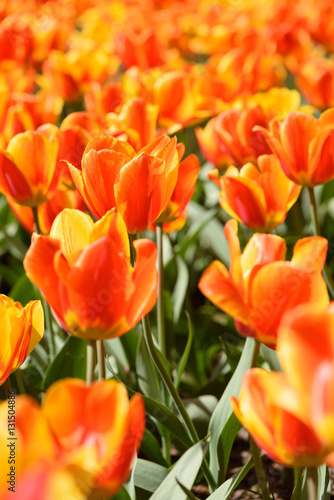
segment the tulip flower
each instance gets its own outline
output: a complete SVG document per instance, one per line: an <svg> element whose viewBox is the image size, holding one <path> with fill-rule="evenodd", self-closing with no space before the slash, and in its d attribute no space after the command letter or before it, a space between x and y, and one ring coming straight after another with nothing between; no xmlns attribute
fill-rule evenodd
<svg viewBox="0 0 334 500"><path fill-rule="evenodd" d="M317 467L326 461L327 456L331 450L322 443L311 423L308 414L301 409L301 400L302 396L289 385L284 374L276 372L268 372L261 369L255 368L246 372L243 378L239 398L232 397L232 407L237 417L250 433L255 441L268 455L274 461L292 467Z"/></svg>
<svg viewBox="0 0 334 500"><path fill-rule="evenodd" d="M125 387L117 381L97 381L88 387L84 381L77 379L64 379L55 383L47 391L41 408L30 396L15 396L15 434L18 450L15 473L16 479L16 496L27 500L44 499L57 500L66 494L75 500L106 498L115 495L129 475L132 462L141 442L145 426L145 415L143 402L140 395L136 395L129 401ZM0 436L0 463L4 471L8 458L7 437ZM0 425L8 427L8 402L0 404ZM0 499L7 499L6 494L1 495L7 488L5 481L0 486Z"/></svg>
<svg viewBox="0 0 334 500"><path fill-rule="evenodd" d="M229 244L231 261L229 273L221 262L215 261L205 270L199 282L200 291L222 310L233 317L238 331L245 336L250 336L274 348L276 344L277 331L283 316L287 311L300 304L307 303L317 304L326 307L329 301L326 285L321 275L321 270L325 261L327 249L327 240L320 237L303 238L296 243L291 262L284 261L286 250L285 240L277 235L265 234L254 234L241 254L240 247L237 235L237 224L236 220L229 220L225 226L224 232Z"/></svg>
<svg viewBox="0 0 334 500"><path fill-rule="evenodd" d="M193 195L196 185L197 179L201 166L196 156L193 154L187 157L180 163L177 182L169 202L166 208L159 217L155 223L162 223L164 232L178 231L184 226L186 219L187 206ZM184 147L179 149L179 156L181 161L184 152Z"/></svg>
<svg viewBox="0 0 334 500"><path fill-rule="evenodd" d="M297 111L290 113L284 121L280 122L274 121L272 122L270 131L260 127L256 129L262 132L273 153L277 156L286 175L290 179L294 182L303 186L310 187L328 182L334 178L334 107L323 113L318 120L311 115Z"/></svg>
<svg viewBox="0 0 334 500"><path fill-rule="evenodd" d="M127 229L131 233L137 233L141 232L153 224L166 207L171 197L177 181L179 162L176 146L176 138L171 139L166 136L159 137L136 153L129 144L118 140L113 137L105 136L92 139L88 144L83 155L81 169L69 164L73 180L86 205L97 218L101 218L108 210L115 207L124 219Z"/></svg>
<svg viewBox="0 0 334 500"><path fill-rule="evenodd" d="M58 178L58 173L56 168L56 164L58 149L58 141L56 137L47 138L40 130L29 131L16 135L9 143L6 150L0 150L0 191L7 197L17 203L30 206L35 207L46 201L53 195L57 188Z"/></svg>
<svg viewBox="0 0 334 500"><path fill-rule="evenodd" d="M240 171L236 167L232 166L228 168L224 176L219 178L220 192L220 203L222 207L227 213L253 230L258 230L269 232L274 228L285 220L288 211L296 201L302 188L289 180L281 169L279 162L274 155L263 155L258 158L258 167L250 163L243 166Z"/></svg>
<svg viewBox="0 0 334 500"><path fill-rule="evenodd" d="M315 307L309 308L305 306L300 306L289 313L284 319L279 331L277 350L281 365L291 386L299 393L303 395L303 403L306 407L318 435L324 444L334 450L334 404L333 400L334 380L334 340L333 336L334 326L334 302L325 310ZM331 465L334 463L334 456Z"/></svg>
<svg viewBox="0 0 334 500"><path fill-rule="evenodd" d="M15 302L10 298L1 294L0 301L1 340L2 344L0 358L0 385L4 382L13 371L20 367L27 357L42 338L44 331L44 315L42 306L40 301L31 301L24 308L19 302Z"/></svg>
<svg viewBox="0 0 334 500"><path fill-rule="evenodd" d="M333 58L325 58L315 57L305 61L305 62L298 67L297 72L296 84L300 90L305 96L308 101L315 106L324 109L334 106L334 62Z"/></svg>
<svg viewBox="0 0 334 500"><path fill-rule="evenodd" d="M122 335L132 328L141 318L151 310L155 303L157 295L156 247L153 242L143 239L134 242L137 255L135 267L130 266L130 250L126 227L120 215L113 209L95 224L89 216L78 210L65 209L55 219L49 236L33 234L31 246L24 260L24 266L30 280L40 289L62 325L68 332L76 336L88 339L106 339Z"/></svg>

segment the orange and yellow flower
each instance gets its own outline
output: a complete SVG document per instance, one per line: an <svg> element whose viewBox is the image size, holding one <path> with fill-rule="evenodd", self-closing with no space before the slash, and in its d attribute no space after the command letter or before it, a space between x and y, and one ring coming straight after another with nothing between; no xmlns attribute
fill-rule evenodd
<svg viewBox="0 0 334 500"><path fill-rule="evenodd" d="M255 367L244 374L239 398L232 397L232 407L237 417L250 433L259 447L265 451L272 460L290 467L317 467L325 462L331 448L326 447L317 435L316 431L312 425L308 414L301 407L302 395L297 392L290 386L283 373L269 372Z"/></svg>
<svg viewBox="0 0 334 500"><path fill-rule="evenodd" d="M42 499L55 500L66 494L77 500L104 498L115 495L129 475L133 459L140 445L144 433L145 421L144 405L140 395L136 395L129 401L125 386L115 381L98 381L88 387L84 381L77 379L65 379L55 383L47 391L41 408L30 396L17 396L15 401L16 417L15 431L20 452L17 457L16 470L16 497L31 500ZM0 462L4 471L8 458L8 454L3 431L0 438ZM8 403L4 402L0 407L0 428L8 427ZM7 499L7 476L0 488L0 499Z"/></svg>
<svg viewBox="0 0 334 500"><path fill-rule="evenodd" d="M3 384L10 374L20 366L41 339L44 332L44 315L42 306L40 301L31 301L24 308L19 302L15 302L10 298L1 294L0 299L1 340L2 344L0 356L0 384Z"/></svg>
<svg viewBox="0 0 334 500"><path fill-rule="evenodd" d="M218 171L213 171L220 189L220 204L227 213L253 230L258 230L269 232L285 220L288 211L296 201L302 188L289 180L284 173L275 155L263 155L258 158L256 167L253 163L248 163L239 170L232 165L228 168L224 176L218 178Z"/></svg>
<svg viewBox="0 0 334 500"><path fill-rule="evenodd" d="M17 203L34 207L48 200L55 192L57 188L58 178L58 172L56 168L56 163L58 151L58 139L55 137L46 138L40 130L29 131L16 135L9 143L6 150L0 150L0 191L7 197Z"/></svg>
<svg viewBox="0 0 334 500"><path fill-rule="evenodd" d="M132 328L144 315L150 311L156 302L157 292L156 248L153 242L144 239L134 242L137 255L136 263L134 269L130 263L130 251L127 231L123 219L115 210L109 212L95 224L89 216L78 210L65 209L55 219L49 236L34 234L31 245L24 260L24 266L29 278L40 289L62 325L67 331L76 336L93 339L105 339L122 335Z"/></svg>
<svg viewBox="0 0 334 500"><path fill-rule="evenodd" d="M296 243L291 261L284 261L286 250L286 245L284 239L276 235L268 234L254 234L241 254L240 247L237 235L237 224L236 220L229 220L225 226L224 232L229 244L231 261L229 273L221 262L215 261L205 270L199 282L199 287L202 293L218 307L234 318L237 329L241 334L253 337L271 347L275 347L277 338L277 331L283 316L287 311L300 304L307 303L317 304L325 308L329 301L326 285L321 275L321 270L325 261L327 249L327 239L319 237L303 238Z"/></svg>
<svg viewBox="0 0 334 500"><path fill-rule="evenodd" d="M263 134L272 151L278 158L285 173L289 179L298 184L309 187L329 182L334 176L334 107L323 113L318 120L314 116L299 111L291 112L283 122L273 121L269 131L263 128L258 128Z"/></svg>
<svg viewBox="0 0 334 500"><path fill-rule="evenodd" d="M97 218L101 218L108 210L115 207L124 219L127 229L131 233L139 233L151 226L165 209L171 197L177 181L179 164L179 159L176 144L176 138L171 139L166 136L159 137L136 153L134 149L127 143L110 136L103 136L92 139L88 144L83 155L81 169L69 164L73 180L86 205Z"/></svg>

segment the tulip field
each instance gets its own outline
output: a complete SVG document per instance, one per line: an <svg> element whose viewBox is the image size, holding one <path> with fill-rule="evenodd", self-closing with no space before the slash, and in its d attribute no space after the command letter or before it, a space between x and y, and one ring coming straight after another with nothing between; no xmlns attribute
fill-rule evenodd
<svg viewBox="0 0 334 500"><path fill-rule="evenodd" d="M330 0L83 0L2 0L0 10L0 500L334 500L334 3Z"/></svg>

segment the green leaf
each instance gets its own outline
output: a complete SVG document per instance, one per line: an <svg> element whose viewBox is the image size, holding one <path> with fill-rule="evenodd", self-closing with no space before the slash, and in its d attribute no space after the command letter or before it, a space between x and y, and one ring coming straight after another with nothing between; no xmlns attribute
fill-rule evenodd
<svg viewBox="0 0 334 500"><path fill-rule="evenodd" d="M235 490L247 474L253 465L253 460L254 459L250 458L243 468L237 472L220 486L216 491L209 496L207 500L227 500L230 496Z"/></svg>
<svg viewBox="0 0 334 500"><path fill-rule="evenodd" d="M174 466L167 476L155 492L150 498L150 500L186 500L187 496L177 483L177 480L181 482L186 488L190 489L193 485L204 458L207 447L207 441L205 440L197 443L187 450Z"/></svg>
<svg viewBox="0 0 334 500"><path fill-rule="evenodd" d="M192 491L187 488L177 479L176 480L178 484L185 493L187 495L187 499L190 500L198 500L198 499L194 494Z"/></svg>
<svg viewBox="0 0 334 500"><path fill-rule="evenodd" d="M173 292L171 298L173 306L173 310L174 324L178 323L187 291L189 282L189 271L187 266L183 259L179 256L177 254L175 258L177 269L177 278Z"/></svg>
<svg viewBox="0 0 334 500"><path fill-rule="evenodd" d="M220 467L224 464L224 469L229 459L229 453L222 450L218 458L218 445L222 433L231 433L231 426L227 424L233 412L230 401L232 395L238 396L240 389L243 375L251 366L252 359L255 342L253 338L247 338L243 350L242 354L237 367L225 390L212 415L209 426L209 432L211 432L211 439L209 447L210 451L210 468L215 480L218 480ZM234 430L236 436L237 426Z"/></svg>
<svg viewBox="0 0 334 500"><path fill-rule="evenodd" d="M236 436L242 427L241 423L239 421L233 413L232 413L227 421L223 431L221 437L218 447L219 466L219 470L218 485L225 481L228 464L233 444Z"/></svg>
<svg viewBox="0 0 334 500"><path fill-rule="evenodd" d="M154 493L158 488L168 474L168 469L157 464L149 461L138 458L134 472L134 482L135 486L144 490L150 492Z"/></svg>
<svg viewBox="0 0 334 500"><path fill-rule="evenodd" d="M24 305L31 300L40 300L40 296L37 290L27 277L26 274L22 274L19 279L18 278L10 292L10 297L17 301L21 302Z"/></svg>
<svg viewBox="0 0 334 500"><path fill-rule="evenodd" d="M139 386L144 395L148 396L155 400L161 400L161 394L159 382L159 378L158 373L150 355L148 351L144 336L142 331L138 342L136 360L136 371L138 383Z"/></svg>
<svg viewBox="0 0 334 500"><path fill-rule="evenodd" d="M207 395L202 395L196 398L191 398L183 400L184 405L190 418L193 422L197 431L199 436L202 437L206 436L208 433L208 425L212 414L216 406L218 401L216 397L210 394L205 394Z"/></svg>
<svg viewBox="0 0 334 500"><path fill-rule="evenodd" d="M178 388L181 380L182 375L186 366L189 356L192 344L194 334L193 332L193 328L190 316L188 312L186 311L187 318L188 322L188 338L187 343L179 364L176 375L174 384L176 388Z"/></svg>
<svg viewBox="0 0 334 500"><path fill-rule="evenodd" d="M192 212L194 221L191 225L189 230L179 243L175 247L175 252L180 255L184 256L186 251L191 244L195 242L200 232L216 217L217 213L217 209L206 210L201 207L194 202L190 202L188 206L188 215L190 219L190 217Z"/></svg>
<svg viewBox="0 0 334 500"><path fill-rule="evenodd" d="M278 359L276 351L270 348L263 344L261 344L260 352L262 357L267 361L269 365L271 370L276 371L282 371L282 369Z"/></svg>
<svg viewBox="0 0 334 500"><path fill-rule="evenodd" d="M131 497L125 487L123 486L120 491L109 500L132 500Z"/></svg>
<svg viewBox="0 0 334 500"><path fill-rule="evenodd" d="M175 414L175 413L166 406L159 402L148 397L143 395L146 410L148 414L156 420L162 425L166 427L177 439L187 447L191 446L192 442L186 429L183 424Z"/></svg>
<svg viewBox="0 0 334 500"><path fill-rule="evenodd" d="M167 467L167 464L162 454L160 445L155 437L149 430L145 429L145 433L141 445L141 452L149 459L156 463Z"/></svg>
<svg viewBox="0 0 334 500"><path fill-rule="evenodd" d="M53 383L58 380L68 377L73 377L85 379L86 373L86 341L72 336L69 336L63 347L54 360L47 371L43 384L43 388L46 389Z"/></svg>
<svg viewBox="0 0 334 500"><path fill-rule="evenodd" d="M317 478L318 482L317 489L317 500L329 500L331 496L331 487L328 469L326 465L324 464L317 468ZM308 500L307 482L311 469L307 468L304 473L300 492L294 492L294 500Z"/></svg>

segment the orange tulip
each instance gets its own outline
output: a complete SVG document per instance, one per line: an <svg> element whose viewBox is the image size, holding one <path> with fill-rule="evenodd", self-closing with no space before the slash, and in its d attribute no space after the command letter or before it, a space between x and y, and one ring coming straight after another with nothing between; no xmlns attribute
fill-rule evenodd
<svg viewBox="0 0 334 500"><path fill-rule="evenodd" d="M222 207L227 213L253 230L260 230L268 232L284 221L288 211L296 201L301 190L301 186L297 185L288 179L282 170L278 160L274 155L263 155L258 158L258 168L250 162L243 166L240 171L235 166L230 166L223 177L218 178L221 190L220 195L220 203Z"/></svg>
<svg viewBox="0 0 334 500"><path fill-rule="evenodd" d="M314 307L310 308L300 306L289 313L280 327L277 346L279 358L283 369L289 382L294 389L303 396L303 403L307 410L318 435L324 444L334 450L334 403L333 399L334 383L334 302L325 310ZM330 463L334 465L334 454Z"/></svg>
<svg viewBox="0 0 334 500"><path fill-rule="evenodd" d="M67 331L75 336L93 339L104 339L119 336L127 332L146 314L151 310L155 303L157 295L156 247L153 242L144 239L134 242L137 254L135 268L130 265L130 251L126 227L120 215L114 210L107 213L101 220L94 224L89 216L78 210L65 209L56 218L51 229L50 236L38 235L34 234L31 245L24 260L24 266L29 278L39 288L54 311L56 316Z"/></svg>
<svg viewBox="0 0 334 500"><path fill-rule="evenodd" d="M244 374L239 398L232 397L232 407L237 417L250 433L258 446L264 450L272 460L290 467L317 467L326 461L326 457L330 453L330 449L321 442L306 413L301 410L301 395L289 385L283 373L268 372L262 369L254 368Z"/></svg>
<svg viewBox="0 0 334 500"><path fill-rule="evenodd" d="M40 301L31 301L24 308L19 302L15 302L10 298L1 294L0 301L1 340L2 344L0 358L0 385L4 382L13 371L20 367L23 362L41 339L44 332L44 315L42 306Z"/></svg>
<svg viewBox="0 0 334 500"><path fill-rule="evenodd" d="M28 500L57 500L66 494L77 500L104 498L115 495L129 475L132 461L139 447L144 432L145 422L144 404L140 395L136 395L129 401L125 386L115 381L99 381L88 387L84 381L77 379L65 379L55 383L47 391L41 408L29 396L16 396L15 401L15 434L18 450L16 468L16 496ZM0 437L0 460L2 470L6 470L8 455L7 436ZM8 402L0 405L0 425L8 427ZM0 496L1 500L7 498L6 494L1 495L8 488L8 484L1 484Z"/></svg>
<svg viewBox="0 0 334 500"><path fill-rule="evenodd" d="M70 164L69 165L74 183L91 212L99 219L110 209L116 207L123 218L130 233L139 233L153 224L166 207L171 197L177 181L179 163L176 145L176 138L171 139L166 136L159 137L136 153L130 145L109 136L93 138L88 144L83 155L81 170Z"/></svg>
<svg viewBox="0 0 334 500"><path fill-rule="evenodd" d="M17 203L34 207L46 201L53 195L57 188L58 178L58 172L56 168L56 162L58 150L58 141L56 137L46 138L40 130L28 131L17 135L10 141L6 150L0 150L0 191L7 197Z"/></svg>
<svg viewBox="0 0 334 500"><path fill-rule="evenodd" d="M309 187L329 182L334 176L334 107L323 113L318 120L311 115L297 111L291 112L283 122L272 122L270 131L260 128L257 129L262 132L268 143L272 151L278 158L285 173L289 179L298 184Z"/></svg>
<svg viewBox="0 0 334 500"><path fill-rule="evenodd" d="M254 234L241 254L237 233L237 224L236 220L229 220L225 226L225 235L229 242L231 261L229 273L221 262L215 261L205 270L199 282L199 287L202 293L218 307L234 318L236 326L241 334L252 337L272 347L276 346L277 331L284 314L297 305L304 303L311 303L326 306L329 300L326 285L320 273L326 257L327 247L327 240L320 237L310 237L299 240L295 246L291 262L283 261L286 251L285 240L278 236L267 234Z"/></svg>
<svg viewBox="0 0 334 500"><path fill-rule="evenodd" d="M305 62L298 67L296 80L296 84L300 90L311 104L320 108L325 109L334 105L334 59L315 57L305 61Z"/></svg>
<svg viewBox="0 0 334 500"><path fill-rule="evenodd" d="M187 206L193 195L196 185L197 179L201 166L196 156L193 154L187 157L180 163L177 182L169 202L166 208L159 217L155 223L162 223L164 232L178 231L184 226L186 219ZM180 161L184 153L184 147L178 148Z"/></svg>

